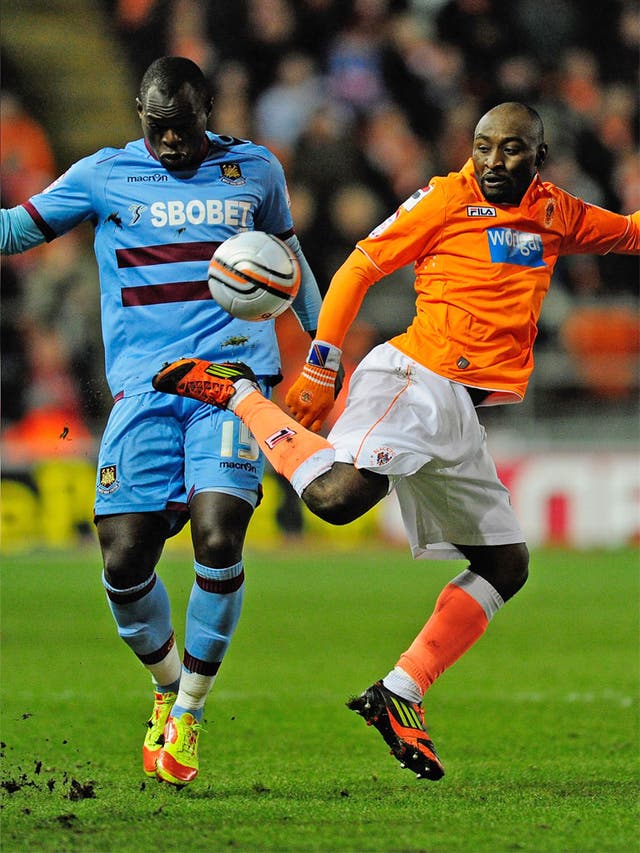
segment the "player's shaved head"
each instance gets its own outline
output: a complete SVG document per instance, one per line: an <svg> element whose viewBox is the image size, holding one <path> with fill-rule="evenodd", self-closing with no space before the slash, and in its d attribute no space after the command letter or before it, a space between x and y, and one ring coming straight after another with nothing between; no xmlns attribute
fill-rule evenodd
<svg viewBox="0 0 640 853"><path fill-rule="evenodd" d="M211 99L210 87L201 69L191 60L183 57L168 56L157 59L149 65L143 76L140 84L139 101L145 105L150 89L156 89L168 99L172 99L185 85L189 85L202 105L208 104Z"/></svg>
<svg viewBox="0 0 640 853"><path fill-rule="evenodd" d="M504 102L492 108L481 117L475 129L475 135L482 134L484 128L498 124L502 126L508 126L518 129L520 135L524 135L530 138L534 145L541 145L544 141L544 128L542 120L538 112L528 105L518 102Z"/></svg>

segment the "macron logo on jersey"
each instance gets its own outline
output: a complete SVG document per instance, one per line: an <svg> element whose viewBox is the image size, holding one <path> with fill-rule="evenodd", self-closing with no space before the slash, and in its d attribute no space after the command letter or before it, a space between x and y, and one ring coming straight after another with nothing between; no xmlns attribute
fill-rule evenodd
<svg viewBox="0 0 640 853"><path fill-rule="evenodd" d="M539 234L523 232L507 228L489 228L487 232L491 261L495 263L504 263L530 267L544 267L542 238Z"/></svg>
<svg viewBox="0 0 640 853"><path fill-rule="evenodd" d="M169 176L163 173L155 173L153 174L137 175L133 176L131 175L127 176L127 182L144 182L149 183L164 182L168 182Z"/></svg>

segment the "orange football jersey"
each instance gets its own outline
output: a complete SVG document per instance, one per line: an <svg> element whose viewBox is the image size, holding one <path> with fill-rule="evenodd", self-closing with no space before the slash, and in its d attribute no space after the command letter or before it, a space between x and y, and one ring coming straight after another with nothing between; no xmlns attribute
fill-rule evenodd
<svg viewBox="0 0 640 853"><path fill-rule="evenodd" d="M361 241L333 278L320 314L317 338L340 346L369 286L398 268L413 262L415 274L416 316L407 331L391 339L392 344L424 366L456 382L493 391L484 404L521 401L533 366L533 348L541 306L559 256L573 254L640 253L640 212L627 217L584 202L536 175L519 206L497 205L486 201L475 178L471 159L460 172L433 178L427 186L417 191L367 237Z"/></svg>

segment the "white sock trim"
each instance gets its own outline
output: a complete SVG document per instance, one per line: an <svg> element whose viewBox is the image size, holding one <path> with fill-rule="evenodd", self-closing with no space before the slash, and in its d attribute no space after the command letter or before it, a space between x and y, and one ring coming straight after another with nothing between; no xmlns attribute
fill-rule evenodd
<svg viewBox="0 0 640 853"><path fill-rule="evenodd" d="M254 382L246 378L240 378L234 384L235 392L227 404L227 410L234 412L237 405L247 396L254 391L258 391L261 393L259 386Z"/></svg>
<svg viewBox="0 0 640 853"><path fill-rule="evenodd" d="M407 672L397 665L390 673L382 679L384 686L391 691L402 698L410 702L421 703L423 698L423 694L414 679L409 676Z"/></svg>
<svg viewBox="0 0 640 853"><path fill-rule="evenodd" d="M105 572L103 569L102 576L102 582L105 589L109 592L120 595L125 594L129 595L140 591L149 586L151 589L151 583L154 579L156 575L155 571L143 582L130 588L122 589L115 588L108 583Z"/></svg>
<svg viewBox="0 0 640 853"><path fill-rule="evenodd" d="M477 601L483 609L489 622L492 618L505 603L503 599L494 587L486 580L479 575L467 569L451 581L451 583L461 588Z"/></svg>
<svg viewBox="0 0 640 853"><path fill-rule="evenodd" d="M195 573L201 577L206 579L222 581L231 579L240 575L243 570L243 559L235 564L228 567L220 568L208 567L194 560L194 567Z"/></svg>
<svg viewBox="0 0 640 853"><path fill-rule="evenodd" d="M322 474L331 469L335 459L335 451L333 447L327 447L317 451L298 466L293 473L290 479L290 483L298 495L301 496L305 488Z"/></svg>

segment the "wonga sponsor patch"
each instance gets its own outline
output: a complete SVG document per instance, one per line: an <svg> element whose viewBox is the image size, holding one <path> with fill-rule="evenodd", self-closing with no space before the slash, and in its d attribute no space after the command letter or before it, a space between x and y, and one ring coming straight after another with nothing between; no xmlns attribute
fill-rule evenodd
<svg viewBox="0 0 640 853"><path fill-rule="evenodd" d="M540 234L523 232L507 228L489 228L487 232L491 261L495 263L505 263L531 267L539 267L544 266L543 255L543 244Z"/></svg>

